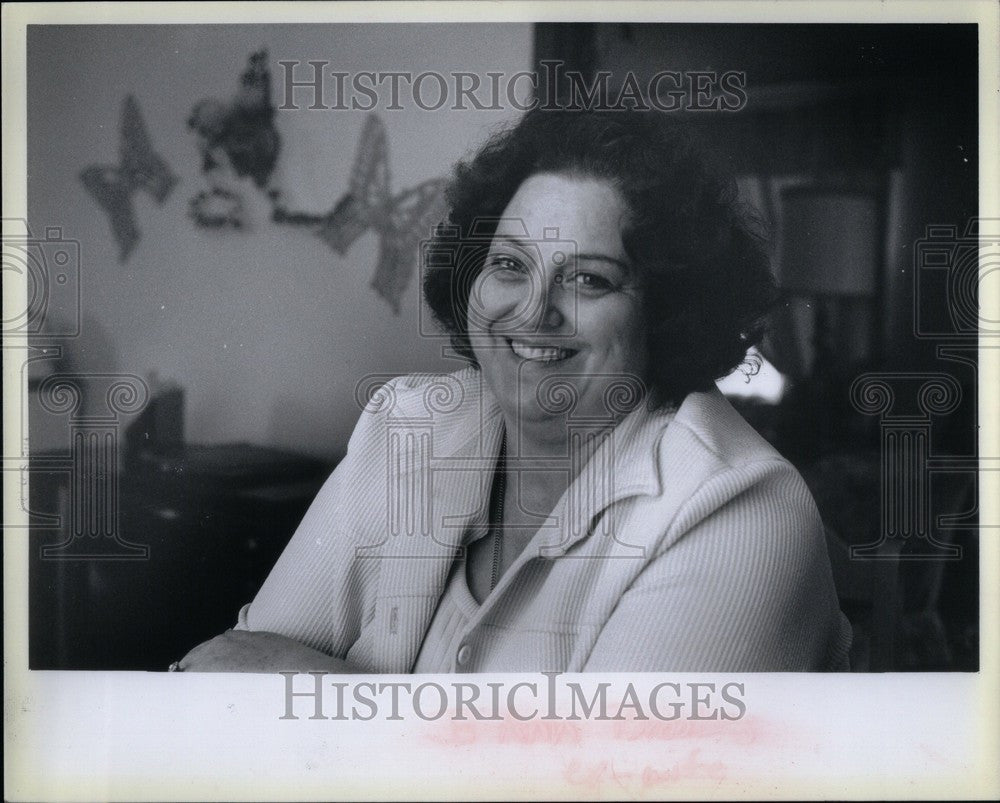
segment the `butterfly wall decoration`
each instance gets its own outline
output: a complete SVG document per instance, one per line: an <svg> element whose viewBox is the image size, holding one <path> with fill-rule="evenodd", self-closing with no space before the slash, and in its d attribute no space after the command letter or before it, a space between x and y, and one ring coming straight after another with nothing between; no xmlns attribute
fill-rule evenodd
<svg viewBox="0 0 1000 803"><path fill-rule="evenodd" d="M393 195L391 189L388 138L384 123L374 112L366 118L354 158L348 189L327 215L288 211L281 203L281 191L269 185L282 143L275 127L266 50L251 55L238 92L230 103L203 99L194 108L187 124L197 133L203 172L209 176L210 188L191 199L191 215L201 227L239 229L245 225L241 194L225 184L226 175L248 176L270 197L273 222L309 228L342 257L365 232L372 231L378 235L379 251L371 286L399 315L402 298L413 278L421 244L447 214L446 179L436 177ZM125 261L139 239L131 195L141 187L162 203L177 180L160 157L153 151L136 100L130 94L125 100L122 122L121 164L117 167L91 166L80 173L84 185L108 213L120 251L120 261Z"/></svg>
<svg viewBox="0 0 1000 803"><path fill-rule="evenodd" d="M368 230L376 231L379 239L379 255L371 285L398 315L402 297L410 282L419 256L420 241L431 235L435 225L441 222L448 211L444 193L447 182L444 178L430 179L395 195L391 191L387 134L382 120L373 112L366 118L354 160L348 189L328 215L319 216L289 212L276 203L273 218L276 222L310 226L339 255L344 256L357 239Z"/></svg>
<svg viewBox="0 0 1000 803"><path fill-rule="evenodd" d="M167 198L177 180L163 159L153 149L137 101L129 94L124 101L121 122L120 162L118 166L91 165L82 171L80 177L85 187L109 216L113 234L119 246L119 262L125 262L140 238L133 205L133 194L138 190L146 190L160 205Z"/></svg>

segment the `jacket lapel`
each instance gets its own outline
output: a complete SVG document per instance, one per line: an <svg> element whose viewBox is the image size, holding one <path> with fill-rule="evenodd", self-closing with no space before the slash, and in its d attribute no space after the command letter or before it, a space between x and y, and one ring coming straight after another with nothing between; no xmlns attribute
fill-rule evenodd
<svg viewBox="0 0 1000 803"><path fill-rule="evenodd" d="M667 522L679 510L704 480L714 464L706 455L726 460L722 453L728 448L743 456L760 449L762 442L718 389L689 393L678 409L650 412L643 405L630 413L606 438L557 507L566 523L553 541L544 542L543 553L552 557L562 554L588 535L613 537L620 549L641 555L650 533L631 534L615 529L613 504L626 498L643 495L658 497L659 519ZM592 534L592 525L600 515L600 527Z"/></svg>
<svg viewBox="0 0 1000 803"><path fill-rule="evenodd" d="M451 568L464 545L466 534L487 527L489 490L501 443L502 419L494 401L480 389L478 372L462 372L461 401L454 410L429 417L402 416L388 424L387 445L387 494L390 522L396 522L374 556L380 563L374 632L375 651L380 665L388 671L407 672L413 664L446 585Z"/></svg>
<svg viewBox="0 0 1000 803"><path fill-rule="evenodd" d="M582 466L555 509L561 526L539 540L541 555L552 558L562 554L591 533L594 521L617 502L633 496L661 494L662 480L659 464L660 440L674 416L674 411L650 411L642 403L627 415L613 430L597 433L598 443L589 460ZM618 537L614 530L612 517L601 517L600 536ZM580 433L580 439L596 435Z"/></svg>

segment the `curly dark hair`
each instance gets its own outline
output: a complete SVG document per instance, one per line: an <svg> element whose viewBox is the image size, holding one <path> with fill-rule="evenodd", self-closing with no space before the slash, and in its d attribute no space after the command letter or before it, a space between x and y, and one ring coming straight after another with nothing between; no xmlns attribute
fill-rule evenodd
<svg viewBox="0 0 1000 803"><path fill-rule="evenodd" d="M758 344L763 335L765 316L777 296L761 229L737 202L735 182L709 169L680 124L648 111L531 110L514 126L492 136L471 160L458 164L448 191L450 234L440 230L430 248L454 248L456 242L489 242L497 221L522 183L536 173L560 173L609 180L622 195L631 214L622 235L624 248L641 282L649 361L644 378L654 405L679 404L690 391L703 390L744 362L748 347ZM456 351L476 363L466 327L469 288L483 266L486 248L479 248L478 257L440 268L426 263L423 285L425 299L436 319L450 335Z"/></svg>

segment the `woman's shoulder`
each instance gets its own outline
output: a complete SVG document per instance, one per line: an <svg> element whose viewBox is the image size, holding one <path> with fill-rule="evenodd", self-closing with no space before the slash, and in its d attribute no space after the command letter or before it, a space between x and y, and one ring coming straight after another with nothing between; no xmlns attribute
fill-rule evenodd
<svg viewBox="0 0 1000 803"><path fill-rule="evenodd" d="M720 392L691 393L683 402L660 443L660 463L661 477L670 479L666 496L672 496L679 512L673 524L683 530L708 517L725 507L766 522L771 532L817 530L820 526L815 504L804 482L795 467L786 459L748 423Z"/></svg>
<svg viewBox="0 0 1000 803"><path fill-rule="evenodd" d="M418 419L424 417L437 417L461 410L482 393L481 374L475 367L469 366L450 373L421 373L405 374L391 378L371 391L364 409L367 414L389 418Z"/></svg>
<svg viewBox="0 0 1000 803"><path fill-rule="evenodd" d="M714 389L710 391L692 393L687 396L677 411L672 423L674 439L688 441L691 449L699 453L705 461L735 467L763 461L774 461L787 464L785 458L748 423L719 390Z"/></svg>
<svg viewBox="0 0 1000 803"><path fill-rule="evenodd" d="M368 392L368 398L354 431L348 451L366 448L385 450L387 443L386 438L402 437L415 445L425 442L428 437L433 439L435 454L450 454L486 425L496 411L482 384L480 372L471 366L451 373L403 375L391 378Z"/></svg>

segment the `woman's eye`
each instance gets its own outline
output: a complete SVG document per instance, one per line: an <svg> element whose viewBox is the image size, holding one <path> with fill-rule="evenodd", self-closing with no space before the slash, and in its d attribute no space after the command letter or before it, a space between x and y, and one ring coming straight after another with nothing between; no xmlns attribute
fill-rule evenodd
<svg viewBox="0 0 1000 803"><path fill-rule="evenodd" d="M488 270L495 272L512 273L525 273L525 265L519 260L510 256L496 255L489 259L486 266Z"/></svg>
<svg viewBox="0 0 1000 803"><path fill-rule="evenodd" d="M613 283L599 274L581 272L576 274L573 278L574 283L578 286L586 289L600 291L605 291L613 289Z"/></svg>

